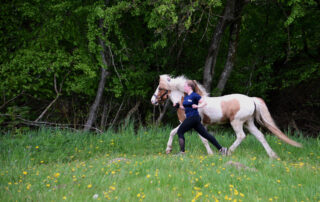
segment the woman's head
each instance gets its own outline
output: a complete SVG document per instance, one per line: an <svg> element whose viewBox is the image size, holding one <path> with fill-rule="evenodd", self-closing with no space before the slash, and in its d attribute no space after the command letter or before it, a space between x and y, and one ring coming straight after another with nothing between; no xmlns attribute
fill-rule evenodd
<svg viewBox="0 0 320 202"><path fill-rule="evenodd" d="M184 91L187 93L191 92L189 91L194 91L195 93L195 83L191 80L187 80L185 83L184 87Z"/></svg>

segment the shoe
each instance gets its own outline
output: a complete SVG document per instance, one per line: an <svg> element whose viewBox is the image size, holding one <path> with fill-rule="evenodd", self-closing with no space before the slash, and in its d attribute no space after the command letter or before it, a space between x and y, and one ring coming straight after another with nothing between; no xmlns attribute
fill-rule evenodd
<svg viewBox="0 0 320 202"><path fill-rule="evenodd" d="M224 147L222 147L219 151L220 155L227 156L228 152L228 148Z"/></svg>

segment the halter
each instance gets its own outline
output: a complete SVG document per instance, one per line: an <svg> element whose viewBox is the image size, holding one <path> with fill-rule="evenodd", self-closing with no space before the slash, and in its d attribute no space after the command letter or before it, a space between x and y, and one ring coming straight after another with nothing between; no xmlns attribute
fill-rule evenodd
<svg viewBox="0 0 320 202"><path fill-rule="evenodd" d="M160 96L160 99L158 95L154 94L153 96L157 99L159 98L160 101L164 101L161 99L166 95L167 95L169 91L167 90L165 90L165 93ZM162 90L164 89L160 89L158 90Z"/></svg>

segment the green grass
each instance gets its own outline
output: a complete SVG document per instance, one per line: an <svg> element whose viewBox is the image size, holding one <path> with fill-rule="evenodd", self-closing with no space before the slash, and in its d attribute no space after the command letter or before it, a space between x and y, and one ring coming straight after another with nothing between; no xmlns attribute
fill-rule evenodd
<svg viewBox="0 0 320 202"><path fill-rule="evenodd" d="M320 138L289 137L305 145L302 149L296 148L281 142L271 134L266 137L270 145L281 158L277 160L270 160L262 146L252 135L248 135L233 155L228 157L220 157L214 148L215 154L211 156L207 155L204 147L196 134L186 133L186 140L187 155L182 156L166 155L165 150L170 128L165 127L157 128L139 129L135 135L132 126L117 133L110 131L101 135L86 133L43 129L26 133L16 134L3 134L0 138L0 201L95 201L99 200L128 201L197 201L299 201L320 201ZM219 131L214 134L222 146L230 146L236 138L230 131ZM225 164L229 161L238 162L257 171L241 169ZM173 145L174 153L178 153L178 142L176 136Z"/></svg>

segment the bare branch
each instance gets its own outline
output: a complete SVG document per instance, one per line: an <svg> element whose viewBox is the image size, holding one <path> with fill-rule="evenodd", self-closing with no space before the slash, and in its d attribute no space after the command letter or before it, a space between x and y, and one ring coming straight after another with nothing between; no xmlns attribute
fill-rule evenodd
<svg viewBox="0 0 320 202"><path fill-rule="evenodd" d="M122 102L117 112L115 117L110 126L110 128L112 128L119 116L119 114L122 108L125 98L123 98Z"/></svg>
<svg viewBox="0 0 320 202"><path fill-rule="evenodd" d="M112 61L111 59L112 63L112 64L117 75L122 86L123 86L121 79L121 78L118 72L114 61L114 57L111 49L109 45L108 47L110 54Z"/></svg>
<svg viewBox="0 0 320 202"><path fill-rule="evenodd" d="M9 100L4 102L0 107L0 109L4 108L7 104L11 102L20 96L25 92L23 90L22 92L13 98Z"/></svg>
<svg viewBox="0 0 320 202"><path fill-rule="evenodd" d="M42 118L54 103L56 102L60 95L62 87L63 81L61 82L59 91L58 92L57 85L56 76L54 73L54 88L56 93L56 97L55 98L45 109L35 121L36 122L38 122L41 118L42 120Z"/></svg>
<svg viewBox="0 0 320 202"><path fill-rule="evenodd" d="M48 122L39 121L37 122L24 119L19 115L14 117L18 119L22 122L20 123L31 126L35 126L39 127L43 126L50 127L70 129L77 131L80 131L74 128L67 126L79 126L83 127L85 125L79 124L63 124ZM97 131L98 132L102 133L102 131L97 128L93 127L90 128L93 129ZM0 116L5 116L10 117L13 115L5 114L0 114Z"/></svg>

